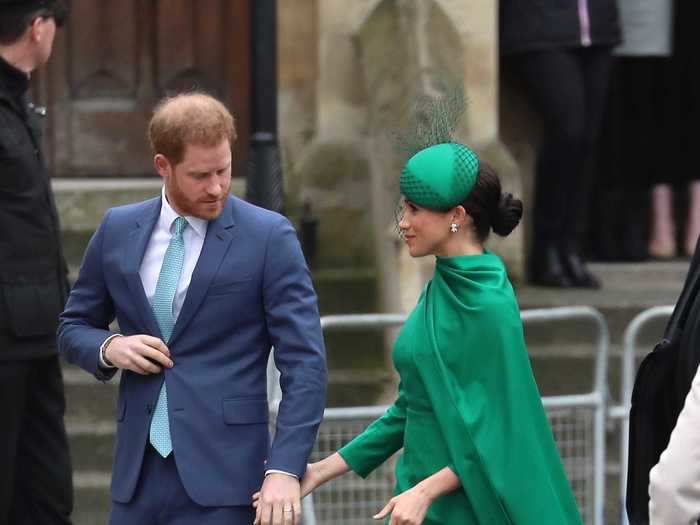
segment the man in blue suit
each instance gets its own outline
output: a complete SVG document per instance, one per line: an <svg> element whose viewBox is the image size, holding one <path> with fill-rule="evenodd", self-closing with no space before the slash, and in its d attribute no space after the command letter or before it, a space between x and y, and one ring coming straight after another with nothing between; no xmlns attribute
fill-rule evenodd
<svg viewBox="0 0 700 525"><path fill-rule="evenodd" d="M77 279L59 323L58 342L62 355L104 381L122 369L116 414L117 432L111 492L113 504L110 520L111 525L250 524L253 520L251 495L261 489L263 523L299 524L301 513L299 480L303 476L325 406L326 366L317 300L293 227L285 218L230 196L232 143L237 139L232 116L221 103L206 94L189 93L166 99L157 106L148 129L157 171L165 182L161 197L108 210L89 244ZM272 346L283 392L273 443L269 443L266 389L266 363ZM120 331L111 331L109 325L116 317Z"/></svg>

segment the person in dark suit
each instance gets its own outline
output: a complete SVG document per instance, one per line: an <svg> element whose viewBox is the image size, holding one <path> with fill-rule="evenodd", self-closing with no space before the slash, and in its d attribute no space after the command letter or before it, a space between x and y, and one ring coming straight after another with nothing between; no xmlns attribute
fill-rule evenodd
<svg viewBox="0 0 700 525"><path fill-rule="evenodd" d="M583 256L581 245L588 228L588 210L593 182L593 171L602 116L606 104L613 48L620 40L616 0L503 0L499 2L500 50L503 65L521 84L530 102L542 119L543 131L537 154L533 214L533 247L530 259L530 281L537 285L561 288L578 287L595 289L601 286L599 279L588 269Z"/></svg>
<svg viewBox="0 0 700 525"><path fill-rule="evenodd" d="M148 127L157 171L165 183L161 197L108 210L86 250L80 272L61 317L58 335L60 353L101 380L109 380L122 369L116 414L117 432L111 492L113 502L110 523L114 525L144 523L249 525L253 520L251 495L261 489L266 523L299 524L301 515L299 480L304 473L325 406L326 362L316 296L294 228L286 218L231 196L231 145L236 139L233 117L220 102L204 93L186 93L161 101ZM266 388L266 364L272 346L283 396L278 412L275 436L270 445ZM119 331L108 328L116 317Z"/></svg>
<svg viewBox="0 0 700 525"><path fill-rule="evenodd" d="M2 411L2 429L0 433L0 524L69 524L73 502L71 464L64 422L65 403L62 378L55 338L58 319L68 293L67 272L62 253L59 223L48 174L42 157L39 111L28 99L29 76L49 59L57 26L61 26L68 12L62 2L54 0L0 0L0 225L0 379L0 407Z"/></svg>

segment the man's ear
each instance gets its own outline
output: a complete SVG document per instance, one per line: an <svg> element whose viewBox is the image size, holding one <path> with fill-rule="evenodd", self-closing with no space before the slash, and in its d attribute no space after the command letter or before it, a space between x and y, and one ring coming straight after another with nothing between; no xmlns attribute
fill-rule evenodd
<svg viewBox="0 0 700 525"><path fill-rule="evenodd" d="M161 177L165 178L170 176L172 172L172 166L169 161L164 155L160 154L156 154L154 157L154 165L156 170Z"/></svg>
<svg viewBox="0 0 700 525"><path fill-rule="evenodd" d="M28 28L29 36L32 41L37 43L41 41L44 36L44 26L46 19L39 16L36 16L31 22Z"/></svg>

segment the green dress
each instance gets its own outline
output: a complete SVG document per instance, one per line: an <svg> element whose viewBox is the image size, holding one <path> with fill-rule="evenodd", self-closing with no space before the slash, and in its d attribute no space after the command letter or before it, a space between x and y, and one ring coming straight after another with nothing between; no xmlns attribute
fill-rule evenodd
<svg viewBox="0 0 700 525"><path fill-rule="evenodd" d="M394 347L393 360L400 377L398 398L385 414L339 451L354 472L365 477L403 446L403 453L397 463L395 494L400 494L448 465L459 478L463 487L437 499L430 508L423 524L462 525L477 524L556 525L581 524L581 518L554 441L534 379L526 350L518 306L502 261L494 254L487 252L481 255L437 258L435 273L403 327Z"/></svg>

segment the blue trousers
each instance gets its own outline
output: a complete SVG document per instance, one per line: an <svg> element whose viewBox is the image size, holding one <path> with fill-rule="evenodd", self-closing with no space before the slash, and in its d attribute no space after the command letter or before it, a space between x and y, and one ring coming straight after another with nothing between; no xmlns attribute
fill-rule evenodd
<svg viewBox="0 0 700 525"><path fill-rule="evenodd" d="M109 525L249 525L253 523L254 513L252 506L238 507L204 507L191 500L183 487L172 453L166 458L162 458L151 445L147 445L140 476L134 496L128 504L113 502L109 521Z"/></svg>

